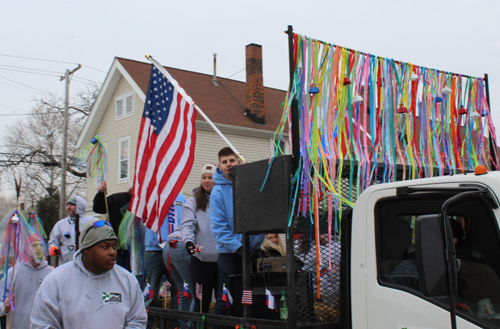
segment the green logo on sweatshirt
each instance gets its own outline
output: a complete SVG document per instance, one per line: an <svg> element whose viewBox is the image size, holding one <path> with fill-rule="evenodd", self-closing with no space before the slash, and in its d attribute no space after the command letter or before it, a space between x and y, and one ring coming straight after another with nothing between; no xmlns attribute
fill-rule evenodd
<svg viewBox="0 0 500 329"><path fill-rule="evenodd" d="M102 295L102 299L103 299L105 303L122 303L122 295L121 293L109 292L103 292Z"/></svg>

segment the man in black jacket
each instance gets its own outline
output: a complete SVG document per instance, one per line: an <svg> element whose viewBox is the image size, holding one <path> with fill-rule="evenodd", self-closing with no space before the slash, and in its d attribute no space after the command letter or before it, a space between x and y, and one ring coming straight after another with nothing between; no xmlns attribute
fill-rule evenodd
<svg viewBox="0 0 500 329"><path fill-rule="evenodd" d="M93 202L93 212L100 214L107 214L106 203L106 199L109 213L108 220L112 226L114 231L118 233L121 222L124 214L127 209L131 199L131 188L129 191L116 193L109 196L105 199L105 193L108 189L105 181L98 184L98 192L95 196ZM125 249L119 249L117 252L117 264L125 268L130 271L129 251Z"/></svg>

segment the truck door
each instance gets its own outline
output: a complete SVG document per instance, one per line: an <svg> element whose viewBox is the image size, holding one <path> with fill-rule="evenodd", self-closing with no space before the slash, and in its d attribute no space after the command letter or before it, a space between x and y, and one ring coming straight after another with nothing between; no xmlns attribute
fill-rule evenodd
<svg viewBox="0 0 500 329"><path fill-rule="evenodd" d="M454 195L449 192L432 192L396 197L394 191L380 190L368 196L374 214L366 213L374 220L367 220L366 237L366 298L368 328L450 328L449 304L447 297L435 298L426 297L420 292L419 275L415 260L415 221L417 216L429 214L440 214L443 202ZM495 213L499 209L493 209L490 203L475 195L449 207L448 216L452 224L455 243L458 273L457 278L456 307L458 328L500 328L500 246L499 231Z"/></svg>

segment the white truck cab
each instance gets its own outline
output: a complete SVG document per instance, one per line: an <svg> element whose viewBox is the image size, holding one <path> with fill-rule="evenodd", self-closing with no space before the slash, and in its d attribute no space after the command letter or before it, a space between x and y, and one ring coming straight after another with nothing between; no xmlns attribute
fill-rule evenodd
<svg viewBox="0 0 500 329"><path fill-rule="evenodd" d="M352 328L392 328L396 329L449 328L455 326L459 328L500 328L500 247L499 220L500 172L489 172L481 175L471 174L430 178L374 185L366 189L358 198L353 209L351 233L346 250L342 250L344 257L349 257L350 303ZM454 310L449 309L450 299L456 304ZM455 287L450 295L450 283ZM449 239L447 248L445 236Z"/></svg>

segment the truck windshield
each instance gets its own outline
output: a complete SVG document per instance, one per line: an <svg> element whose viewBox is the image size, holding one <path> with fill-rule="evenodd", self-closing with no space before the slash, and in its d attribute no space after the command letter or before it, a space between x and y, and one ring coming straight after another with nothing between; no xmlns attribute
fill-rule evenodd
<svg viewBox="0 0 500 329"><path fill-rule="evenodd" d="M483 326L487 324L492 327L500 328L500 261L500 249L498 224L491 208L485 201L477 197L472 197L449 207L448 213L455 243L456 253L458 287L456 295L456 305L457 315ZM449 196L429 194L400 198L392 198L383 200L377 205L376 212L377 242L378 271L380 284L425 298L420 292L419 277L415 259L415 220L417 216L428 214L439 214L441 210L441 205ZM444 308L449 308L448 298L434 298L433 300Z"/></svg>

